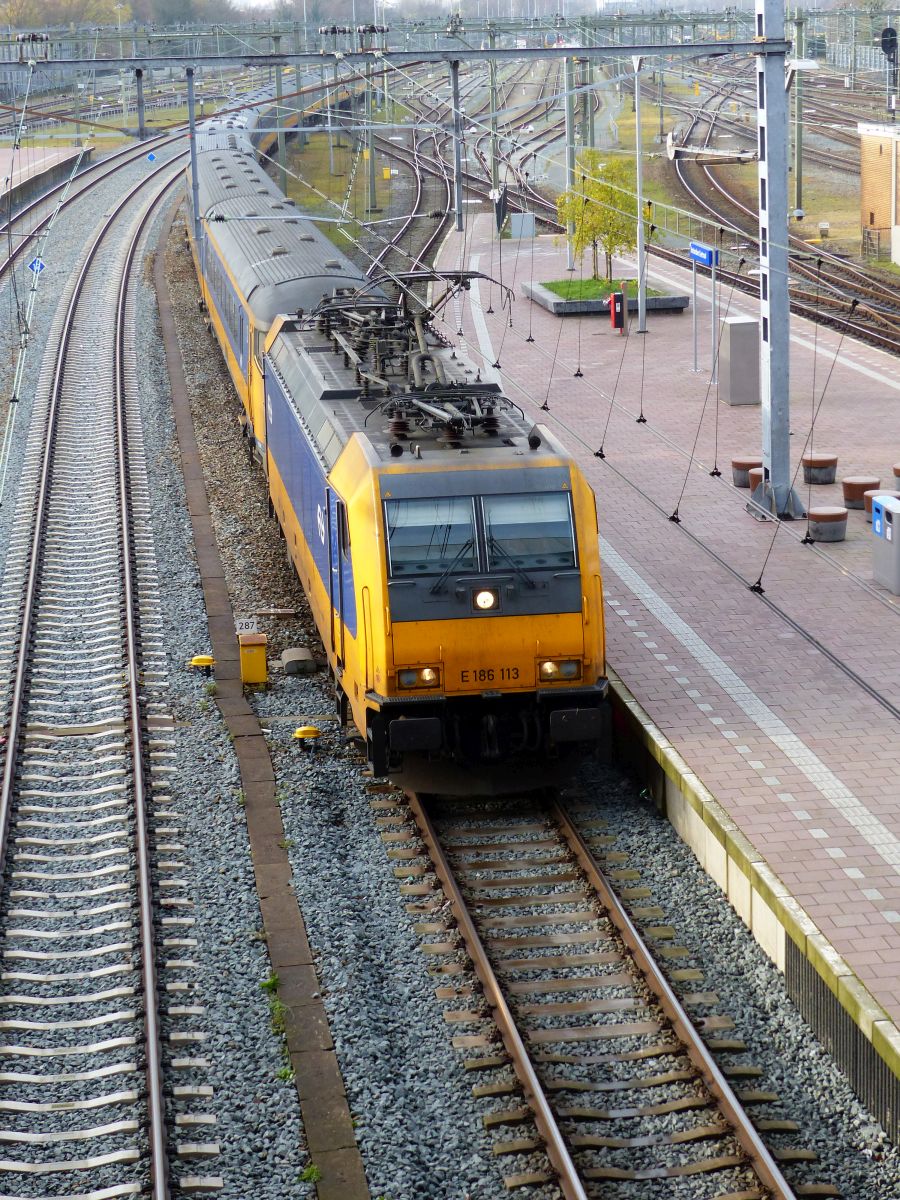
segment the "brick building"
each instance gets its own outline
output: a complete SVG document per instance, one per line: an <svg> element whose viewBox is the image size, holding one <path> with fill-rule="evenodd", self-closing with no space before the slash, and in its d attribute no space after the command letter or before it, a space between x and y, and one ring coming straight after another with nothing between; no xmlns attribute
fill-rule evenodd
<svg viewBox="0 0 900 1200"><path fill-rule="evenodd" d="M857 125L860 138L860 216L863 253L878 257L890 257L893 262L900 263L900 217L898 213L898 144L900 140L900 125L861 124Z"/></svg>

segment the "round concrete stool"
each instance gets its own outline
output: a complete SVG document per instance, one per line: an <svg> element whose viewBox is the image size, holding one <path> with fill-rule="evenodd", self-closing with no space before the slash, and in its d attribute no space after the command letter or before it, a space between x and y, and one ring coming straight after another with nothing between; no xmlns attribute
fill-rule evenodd
<svg viewBox="0 0 900 1200"><path fill-rule="evenodd" d="M749 468L747 472L748 478L748 486L752 495L761 484L763 480L763 469L762 464Z"/></svg>
<svg viewBox="0 0 900 1200"><path fill-rule="evenodd" d="M808 484L830 484L835 482L838 459L837 455L823 454L806 454L802 458L804 482Z"/></svg>
<svg viewBox="0 0 900 1200"><path fill-rule="evenodd" d="M837 542L845 539L848 513L847 508L840 506L820 506L810 508L808 514L810 535L815 542Z"/></svg>
<svg viewBox="0 0 900 1200"><path fill-rule="evenodd" d="M841 481L844 505L849 509L864 509L864 495L867 490L880 488L880 481L877 477L859 476L844 477Z"/></svg>
<svg viewBox="0 0 900 1200"><path fill-rule="evenodd" d="M864 494L865 519L870 524L872 520L872 500L874 496L885 496L900 499L900 491L877 488L868 490Z"/></svg>
<svg viewBox="0 0 900 1200"><path fill-rule="evenodd" d="M750 483L749 473L751 469L762 467L762 461L761 457L742 456L731 459L733 482L734 486L740 488L750 488Z"/></svg>

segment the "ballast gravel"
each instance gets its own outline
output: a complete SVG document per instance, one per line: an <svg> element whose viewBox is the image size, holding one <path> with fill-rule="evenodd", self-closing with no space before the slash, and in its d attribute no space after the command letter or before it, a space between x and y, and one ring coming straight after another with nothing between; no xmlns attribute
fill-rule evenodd
<svg viewBox="0 0 900 1200"><path fill-rule="evenodd" d="M213 1099L186 1104L184 1111L212 1111L218 1122L198 1140L218 1142L219 1157L186 1163L175 1173L221 1176L223 1200L277 1200L314 1195L314 1185L300 1178L310 1165L302 1134L298 1100L280 1035L272 1027L269 994L262 986L270 972L252 866L235 752L211 695L213 688L202 674L186 668L191 656L209 649L209 637L200 579L196 568L154 292L148 269L138 297L138 355L144 370L144 427L169 679L168 701L175 723L176 771L169 776L170 808L180 814L183 872L192 882L198 947L160 957L196 960L197 1002L207 1007L200 1024L207 1037L195 1055L210 1062L208 1069L188 1068L179 1072L179 1084L213 1087ZM157 219L147 238L148 266L161 228ZM162 967L162 984L185 976L183 969ZM182 348L190 374L195 360L190 341ZM194 381L203 394L202 378Z"/></svg>

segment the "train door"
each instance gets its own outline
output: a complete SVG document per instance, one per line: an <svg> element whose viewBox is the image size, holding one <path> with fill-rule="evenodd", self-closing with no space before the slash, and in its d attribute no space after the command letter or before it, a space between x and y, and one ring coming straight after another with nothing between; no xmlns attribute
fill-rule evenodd
<svg viewBox="0 0 900 1200"><path fill-rule="evenodd" d="M329 579L329 588L331 615L331 650L337 664L337 675L343 671L345 651L344 640L344 562L348 553L346 509L342 501L328 488L329 558L330 562Z"/></svg>

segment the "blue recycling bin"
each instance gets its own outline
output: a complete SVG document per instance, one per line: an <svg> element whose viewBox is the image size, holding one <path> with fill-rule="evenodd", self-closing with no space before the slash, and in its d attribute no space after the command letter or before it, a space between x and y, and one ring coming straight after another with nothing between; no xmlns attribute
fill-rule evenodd
<svg viewBox="0 0 900 1200"><path fill-rule="evenodd" d="M900 595L900 499L885 495L874 495L872 505L873 560L873 571L874 579L896 595Z"/></svg>

